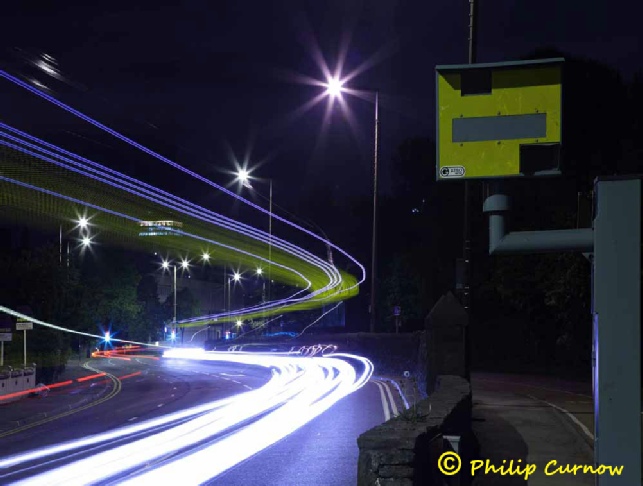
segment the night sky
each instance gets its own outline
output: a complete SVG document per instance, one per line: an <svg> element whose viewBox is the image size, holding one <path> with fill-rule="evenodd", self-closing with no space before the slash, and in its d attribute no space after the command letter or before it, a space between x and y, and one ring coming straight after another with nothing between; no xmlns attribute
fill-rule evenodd
<svg viewBox="0 0 643 486"><path fill-rule="evenodd" d="M331 0L210 1L194 0L158 7L156 2L14 2L5 7L3 27L4 45L1 61L9 72L36 79L50 89L52 94L221 185L230 184L235 163L246 160L256 176L274 179L275 202L295 213L311 207L309 199L320 188L330 188L338 205L300 216L313 219L320 218L319 211L336 211L320 219L350 226L341 210L342 202L370 195L372 179L373 104L368 100L347 96L352 124L335 104L325 124L326 99L302 114L303 105L323 92L323 88L303 83L304 78L323 80L322 62L334 71L338 61L344 59L343 74L359 70L348 86L381 92L381 132L382 190L391 192L391 160L396 148L405 138L434 135L435 105L434 65L467 62L468 1L438 0L371 1ZM538 47L553 47L575 56L588 57L618 68L628 78L641 69L640 40L633 3L598 1L588 3L545 0L530 3L501 0L480 2L478 62L517 60ZM192 191L144 164L96 150L90 152L94 158L113 167L150 180L176 193ZM21 128L46 135L63 123L33 108L22 109L13 104L13 114L2 113L9 124L15 115ZM29 66L29 61L45 53L54 58L63 80L57 80ZM64 125L80 139L88 138L100 148L102 134L80 130L67 118ZM191 195L206 200L200 190Z"/></svg>

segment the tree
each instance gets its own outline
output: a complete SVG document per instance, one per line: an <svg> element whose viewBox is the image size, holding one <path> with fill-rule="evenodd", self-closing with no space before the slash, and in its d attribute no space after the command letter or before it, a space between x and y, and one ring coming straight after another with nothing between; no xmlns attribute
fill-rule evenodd
<svg viewBox="0 0 643 486"><path fill-rule="evenodd" d="M137 270L124 256L114 252L103 256L84 268L82 300L80 307L81 319L81 325L85 331L95 333L102 333L110 329L115 337L119 332L122 337L129 336L130 326L136 328L141 317L142 306L137 299L137 287L141 277Z"/></svg>
<svg viewBox="0 0 643 486"><path fill-rule="evenodd" d="M160 304L158 293L158 285L156 279L153 275L147 275L140 280L137 290L137 299L141 307L141 315L134 325L130 326L130 336L132 340L143 341L153 341L159 339L163 329L164 322L168 320L169 316L166 309Z"/></svg>
<svg viewBox="0 0 643 486"><path fill-rule="evenodd" d="M177 292L177 320L187 319L199 315L200 311L200 303L197 297L192 293L190 289L186 287Z"/></svg>
<svg viewBox="0 0 643 486"><path fill-rule="evenodd" d="M0 267L3 271L0 275L0 286L3 290L3 304L14 309L24 306L29 307L34 317L46 322L73 328L77 320L78 295L80 283L78 270L72 261L70 266L61 265L59 251L55 244L41 247L0 254ZM63 370L70 352L70 335L35 324L33 331L28 331L28 363L36 362L37 380L46 383L53 382ZM14 341L7 349L7 362L16 365L23 362L22 351L22 333L15 333Z"/></svg>

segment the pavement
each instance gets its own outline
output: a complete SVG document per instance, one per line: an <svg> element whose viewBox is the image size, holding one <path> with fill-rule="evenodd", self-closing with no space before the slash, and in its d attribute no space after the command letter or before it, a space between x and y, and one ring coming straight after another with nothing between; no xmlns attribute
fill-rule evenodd
<svg viewBox="0 0 643 486"><path fill-rule="evenodd" d="M6 403L0 402L0 438L36 424L37 422L46 421L82 407L101 399L113 389L114 383L104 376L95 376L102 372L92 366L92 360L85 359L81 361L75 360L68 362L64 371L59 377L56 383L48 386L48 390L37 395L29 394L17 400Z"/></svg>
<svg viewBox="0 0 643 486"><path fill-rule="evenodd" d="M592 465L594 460L590 416L592 408L591 387L584 384L568 383L533 377L513 377L505 375L474 374L471 379L473 394L473 430L478 442L480 458L501 469L484 474L486 464L475 474L472 484L476 486L511 486L528 484L532 486L588 486L596 484L594 475L587 473L546 475L544 471L548 463L554 459L558 465ZM534 465L536 470L525 479L526 465ZM548 471L556 471L556 466L550 465Z"/></svg>

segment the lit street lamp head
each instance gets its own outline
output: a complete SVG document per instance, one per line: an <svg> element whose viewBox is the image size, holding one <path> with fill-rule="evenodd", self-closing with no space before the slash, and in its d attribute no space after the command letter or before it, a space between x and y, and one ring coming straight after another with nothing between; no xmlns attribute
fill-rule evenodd
<svg viewBox="0 0 643 486"><path fill-rule="evenodd" d="M162 263L162 268L164 269L168 269L169 267L169 262L167 260L163 260Z"/></svg>
<svg viewBox="0 0 643 486"><path fill-rule="evenodd" d="M202 255L202 259L206 262L208 262L210 258L210 257L209 253L206 252Z"/></svg>
<svg viewBox="0 0 643 486"><path fill-rule="evenodd" d="M343 82L339 78L335 77L327 80L326 87L327 88L326 93L330 96L334 98L339 97L343 91Z"/></svg>
<svg viewBox="0 0 643 486"><path fill-rule="evenodd" d="M237 326L240 327L241 327L243 323L242 320L237 320L236 323Z"/></svg>
<svg viewBox="0 0 643 486"><path fill-rule="evenodd" d="M261 268L257 268L257 272L256 270L257 275L262 275L262 273L263 273Z"/></svg>
<svg viewBox="0 0 643 486"><path fill-rule="evenodd" d="M233 276L233 280L236 282L238 282L240 280L241 276L238 272L235 272Z"/></svg>
<svg viewBox="0 0 643 486"><path fill-rule="evenodd" d="M90 246L91 244L91 239L88 237L83 237L81 241L82 246L86 248Z"/></svg>
<svg viewBox="0 0 643 486"><path fill-rule="evenodd" d="M182 259L181 265L182 269L186 270L189 266L189 261L184 259L183 261Z"/></svg>
<svg viewBox="0 0 643 486"><path fill-rule="evenodd" d="M250 174L248 170L244 169L239 169L237 173L237 178L241 183L243 186L249 189L252 189L252 185L250 183Z"/></svg>
<svg viewBox="0 0 643 486"><path fill-rule="evenodd" d="M82 229L86 229L88 225L88 219L85 217L80 217L78 221L78 226Z"/></svg>

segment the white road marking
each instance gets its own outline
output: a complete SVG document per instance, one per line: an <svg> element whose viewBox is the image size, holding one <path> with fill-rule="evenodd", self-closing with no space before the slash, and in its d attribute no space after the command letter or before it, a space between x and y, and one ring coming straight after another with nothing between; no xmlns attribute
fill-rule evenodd
<svg viewBox="0 0 643 486"><path fill-rule="evenodd" d="M531 399L542 402L563 413L582 430L589 439L593 441L594 440L594 436L592 432L573 415L565 409L545 400L542 400L530 395L526 395Z"/></svg>
<svg viewBox="0 0 643 486"><path fill-rule="evenodd" d="M382 386L380 382L376 381L373 382L377 385L378 389L379 388L382 404L385 420L386 421L390 420L390 414L387 402L385 393Z"/></svg>
<svg viewBox="0 0 643 486"><path fill-rule="evenodd" d="M388 396L393 416L397 417L399 415L398 410L396 405L388 383L387 383L383 381L382 384L386 391Z"/></svg>
<svg viewBox="0 0 643 486"><path fill-rule="evenodd" d="M241 384L242 383L236 380L230 380L233 382L237 384Z"/></svg>
<svg viewBox="0 0 643 486"><path fill-rule="evenodd" d="M127 420L130 421L130 422L135 420L139 417L133 417Z"/></svg>
<svg viewBox="0 0 643 486"><path fill-rule="evenodd" d="M252 387L249 386L244 384L243 386L248 389L251 390L252 390Z"/></svg>
<svg viewBox="0 0 643 486"><path fill-rule="evenodd" d="M220 374L224 376L237 377L242 377L246 375L241 374L232 374L221 372Z"/></svg>
<svg viewBox="0 0 643 486"><path fill-rule="evenodd" d="M160 404L156 407L158 408L162 407L164 404Z"/></svg>

